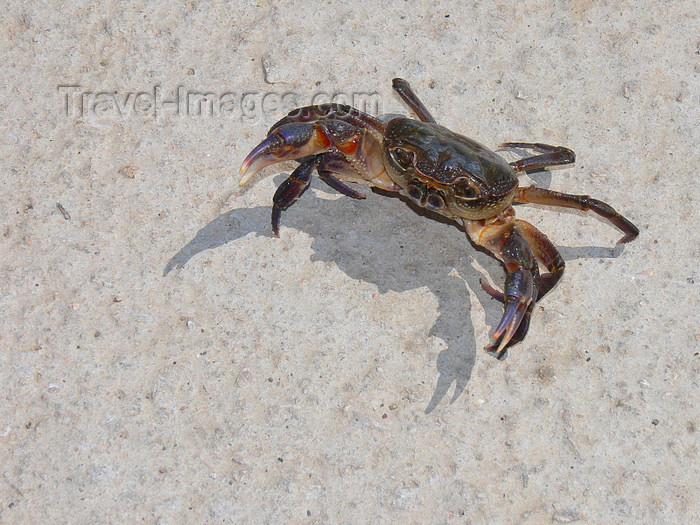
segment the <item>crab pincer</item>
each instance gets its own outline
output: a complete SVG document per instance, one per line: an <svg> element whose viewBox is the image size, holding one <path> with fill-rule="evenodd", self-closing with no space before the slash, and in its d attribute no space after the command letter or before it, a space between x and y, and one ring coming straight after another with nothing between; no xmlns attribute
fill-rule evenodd
<svg viewBox="0 0 700 525"><path fill-rule="evenodd" d="M328 150L331 143L325 127L312 123L288 123L272 129L265 140L255 147L242 163L240 172L243 177L239 183L244 186L256 173L265 167L278 162L297 159L305 156L318 154Z"/></svg>
<svg viewBox="0 0 700 525"><path fill-rule="evenodd" d="M495 342L485 347L486 351L495 355L501 360L505 356L505 348L522 340L527 333L530 315L538 296L539 269L537 259L525 237L516 219L510 214L506 214L494 220L464 221L465 229L472 240L477 244L489 250L504 264L507 273L504 291L500 292L482 281L482 287L487 293L504 304L504 312L501 320L493 334Z"/></svg>
<svg viewBox="0 0 700 525"><path fill-rule="evenodd" d="M344 181L357 182L391 191L399 189L387 175L381 159L381 143L377 138L384 127L383 123L350 107L336 104L327 104L319 106L311 106L295 110L272 126L265 140L255 147L242 163L240 170L242 177L239 185L246 185L261 169L278 162L296 159L300 164L278 188L273 198L272 225L275 235L279 237L279 225L281 213L297 201L309 186L314 168L322 181L340 193L355 199L365 199L363 194L346 185Z"/></svg>

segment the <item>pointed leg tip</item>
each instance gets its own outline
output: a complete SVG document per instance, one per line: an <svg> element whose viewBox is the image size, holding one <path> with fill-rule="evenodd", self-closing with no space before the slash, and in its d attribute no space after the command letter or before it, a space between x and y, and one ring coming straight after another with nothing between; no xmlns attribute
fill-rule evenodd
<svg viewBox="0 0 700 525"><path fill-rule="evenodd" d="M480 284L483 290L488 294L494 299L498 300L499 302L503 303L505 302L505 298L503 293L497 290L491 286L482 278L480 278Z"/></svg>
<svg viewBox="0 0 700 525"><path fill-rule="evenodd" d="M271 224L275 237L280 238L279 231L280 220L281 214L281 210L275 205L273 205L271 217Z"/></svg>
<svg viewBox="0 0 700 525"><path fill-rule="evenodd" d="M638 233L634 233L636 234L627 234L617 241L617 244L626 244L630 242L635 239L638 235Z"/></svg>

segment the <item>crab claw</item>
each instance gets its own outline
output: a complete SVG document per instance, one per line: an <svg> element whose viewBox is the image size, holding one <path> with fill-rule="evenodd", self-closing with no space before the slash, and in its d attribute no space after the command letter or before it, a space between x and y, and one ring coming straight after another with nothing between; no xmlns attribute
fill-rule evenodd
<svg viewBox="0 0 700 525"><path fill-rule="evenodd" d="M352 154L356 151L358 144L358 129L352 124L339 120L330 120L322 122L288 122L272 128L266 139L255 148L245 159L240 169L242 177L240 184L244 185L259 171L263 168L280 161L298 159L312 155L324 153L335 147L344 153Z"/></svg>
<svg viewBox="0 0 700 525"><path fill-rule="evenodd" d="M271 130L266 139L250 152L241 165L240 172L243 176L239 185L244 185L259 171L265 167L280 161L291 160L326 151L330 145L331 141L322 125L317 123L287 123Z"/></svg>
<svg viewBox="0 0 700 525"><path fill-rule="evenodd" d="M243 177L240 182L241 186L245 185L255 174L263 168L277 161L277 152L284 149L284 140L278 135L274 133L269 136L261 143L253 149L243 162L239 171Z"/></svg>
<svg viewBox="0 0 700 525"><path fill-rule="evenodd" d="M498 326L493 333L493 337L496 341L484 349L488 352L496 354L498 358L502 357L505 349L511 342L515 343L523 338L527 330L527 326L520 327L536 298L536 289L532 272L525 268L519 267L507 275L504 294L504 314ZM513 338L517 331L520 337Z"/></svg>
<svg viewBox="0 0 700 525"><path fill-rule="evenodd" d="M512 340L513 344L521 339L513 339L520 326L524 322L524 318L528 308L527 304L523 302L513 302L507 306L501 321L493 335L496 341L483 349L499 359L503 358L505 354L505 349Z"/></svg>
<svg viewBox="0 0 700 525"><path fill-rule="evenodd" d="M538 262L518 222L506 218L493 221L464 221L465 228L470 238L478 245L482 246L498 256L506 268L507 274L503 292L498 291L481 279L481 286L490 296L504 304L504 314L493 334L494 342L483 349L501 359L505 358L505 349L523 340L528 330L530 316L538 297L540 282ZM554 270L556 264L545 264ZM546 258L545 263L550 261Z"/></svg>

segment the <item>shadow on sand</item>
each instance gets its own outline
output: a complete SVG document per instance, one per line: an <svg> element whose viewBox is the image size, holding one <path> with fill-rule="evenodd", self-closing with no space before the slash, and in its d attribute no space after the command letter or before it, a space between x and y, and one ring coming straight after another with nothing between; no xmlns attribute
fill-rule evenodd
<svg viewBox="0 0 700 525"><path fill-rule="evenodd" d="M305 231L312 239L313 261L331 261L351 278L364 280L377 286L380 293L401 292L427 287L438 300L438 317L429 333L445 342L448 348L440 352L436 362L438 377L433 395L426 408L426 413L432 412L445 396L454 382L455 388L450 403L459 398L469 382L476 357L477 339L480 346L487 343L488 333L475 335L470 316L470 297L467 287L476 292L485 308L487 322L493 329L499 321L502 311L501 305L484 294L479 285L480 272L475 269L475 263L486 269L493 283L501 286L505 276L497 260L470 245L462 227L395 197L387 199L377 192L367 192L367 199L361 201L345 198L335 200L309 189L296 205L282 214L281 236L285 235L285 227ZM222 214L198 231L192 240L176 253L166 265L163 275L184 267L190 259L201 252L225 245L253 232L264 237L273 237L270 222L271 207L236 208ZM566 261L579 258L619 256L620 250L593 246L560 249ZM311 186L319 188L318 180ZM414 212L405 209L406 203ZM284 179L276 176L276 183Z"/></svg>

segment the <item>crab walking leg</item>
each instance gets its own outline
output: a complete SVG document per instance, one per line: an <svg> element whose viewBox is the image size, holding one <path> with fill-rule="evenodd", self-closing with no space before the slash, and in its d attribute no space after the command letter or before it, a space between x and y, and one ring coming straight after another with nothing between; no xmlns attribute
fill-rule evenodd
<svg viewBox="0 0 700 525"><path fill-rule="evenodd" d="M602 201L594 199L587 195L577 195L567 194L532 186L528 187L519 187L513 202L522 203L528 203L571 208L587 211L591 211L606 219L625 234L622 238L618 240L618 244L626 243L637 237L639 233L638 228L609 205Z"/></svg>
<svg viewBox="0 0 700 525"><path fill-rule="evenodd" d="M498 218L494 220L471 221L464 220L465 229L474 243L487 249L505 264L507 274L503 293L504 313L498 326L493 333L494 343L485 347L486 352L494 353L501 360L505 355L504 350L509 346L518 342L525 337L529 324L529 318L538 294L537 281L539 273L536 259L516 222Z"/></svg>
<svg viewBox="0 0 700 525"><path fill-rule="evenodd" d="M273 197L273 205L271 221L275 236L279 237L279 227L281 212L286 210L298 200L307 189L310 183L313 170L317 170L321 179L327 184L343 194L356 199L365 199L364 195L350 188L332 174L336 174L345 177L358 177L357 173L350 163L338 152L330 152L305 159L278 188Z"/></svg>
<svg viewBox="0 0 700 525"><path fill-rule="evenodd" d="M394 89L406 103L423 122L427 122L436 123L436 121L411 88L409 84L406 80L399 78L394 78L392 81L392 85Z"/></svg>
<svg viewBox="0 0 700 525"><path fill-rule="evenodd" d="M310 183L312 172L316 165L316 158L314 157L301 163L292 173L277 189L273 197L273 204L271 221L274 234L279 238L279 224L281 213L297 201L307 189Z"/></svg>
<svg viewBox="0 0 700 525"><path fill-rule="evenodd" d="M540 264L546 268L549 273L541 274L538 279L538 291L537 302L553 288L563 275L565 268L565 263L559 252L546 235L531 224L523 220L515 219L520 229L523 237L530 247Z"/></svg>
<svg viewBox="0 0 700 525"><path fill-rule="evenodd" d="M551 166L570 164L575 162L575 153L570 149L560 146L555 146L539 143L506 142L499 145L499 148L522 148L533 149L544 154L521 159L508 163L516 172L539 169Z"/></svg>
<svg viewBox="0 0 700 525"><path fill-rule="evenodd" d="M332 151L316 157L316 168L320 179L335 190L349 197L356 199L365 199L365 195L347 186L341 179L353 181L358 179L359 175L350 162L345 158L343 154L337 151Z"/></svg>

